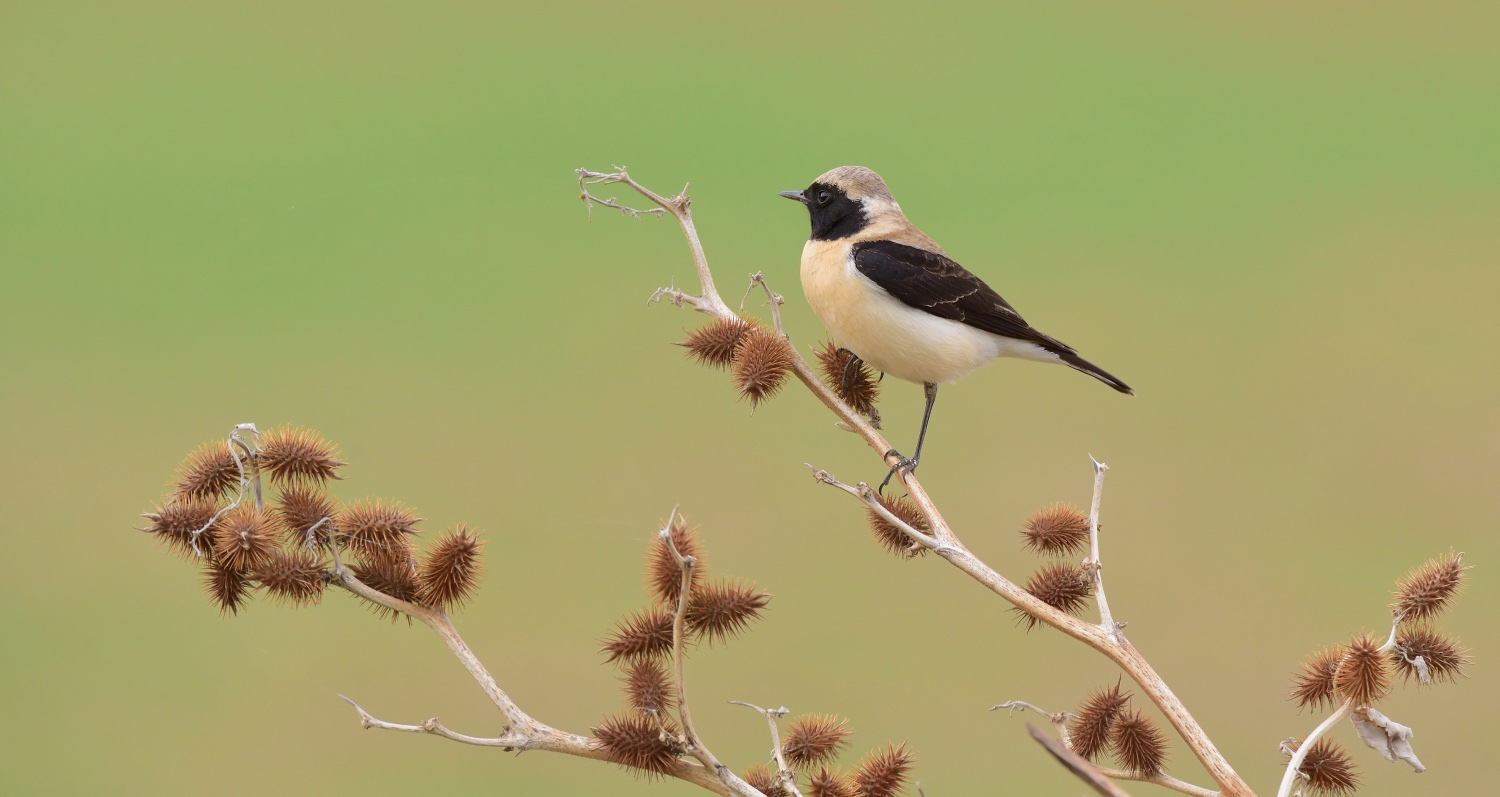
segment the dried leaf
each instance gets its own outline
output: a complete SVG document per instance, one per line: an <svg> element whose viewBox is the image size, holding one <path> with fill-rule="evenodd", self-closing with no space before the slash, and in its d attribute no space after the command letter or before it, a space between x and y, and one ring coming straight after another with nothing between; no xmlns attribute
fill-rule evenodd
<svg viewBox="0 0 1500 797"><path fill-rule="evenodd" d="M1349 716L1362 741L1369 747L1377 751L1387 762L1404 761L1410 765L1416 773L1424 772L1425 768L1415 754L1410 742L1413 733L1412 729L1392 720L1373 708L1368 708L1361 712L1355 712Z"/></svg>

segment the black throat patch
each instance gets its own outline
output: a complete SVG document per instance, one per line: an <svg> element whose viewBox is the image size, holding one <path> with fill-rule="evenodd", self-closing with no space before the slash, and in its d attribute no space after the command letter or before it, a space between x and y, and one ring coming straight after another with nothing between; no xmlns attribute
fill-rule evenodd
<svg viewBox="0 0 1500 797"><path fill-rule="evenodd" d="M869 222L860 203L850 198L841 188L821 183L815 183L803 192L810 214L812 240L835 240L851 237L865 228Z"/></svg>

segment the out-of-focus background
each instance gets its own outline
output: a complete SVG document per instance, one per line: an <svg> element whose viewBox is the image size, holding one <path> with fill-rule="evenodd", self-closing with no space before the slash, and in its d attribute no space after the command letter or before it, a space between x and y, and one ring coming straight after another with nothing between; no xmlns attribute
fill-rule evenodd
<svg viewBox="0 0 1500 797"><path fill-rule="evenodd" d="M1285 702L1289 675L1314 648L1384 626L1392 580L1431 555L1466 550L1474 581L1444 625L1473 649L1470 680L1393 695L1385 711L1415 729L1422 776L1357 748L1368 795L1477 794L1493 782L1494 706L1500 705L1495 500L1499 471L1500 13L1494 4L1250 3L762 4L737 9L699 4L59 3L8 4L0 13L0 496L7 526L0 566L0 789L9 793L690 794L689 785L644 783L607 765L538 753L516 756L409 735L361 731L341 692L383 717L493 735L502 723L466 674L427 630L380 622L339 592L303 612L262 603L222 620L200 595L197 574L133 530L189 450L240 423L311 425L338 441L350 462L340 497L389 496L417 506L432 530L467 520L489 537L486 582L456 622L511 695L544 722L581 733L622 704L597 644L617 616L645 603L639 564L655 527L677 503L703 529L713 570L750 578L775 595L768 618L738 644L694 653L690 678L699 723L716 752L739 769L766 757L765 725L729 699L850 716L857 753L889 739L912 744L930 797L1081 792L993 703L1019 697L1061 711L1117 676L1104 659L1053 631L1023 632L1000 601L939 560L895 561L873 545L854 502L811 481L804 461L853 481L882 475L873 457L799 387L751 413L720 374L691 366L674 345L695 315L644 301L657 285L695 285L686 247L671 220L634 221L580 204L572 169L620 164L663 193L691 181L697 222L724 293L734 298L754 270L787 294L786 325L799 347L823 338L796 281L806 213L775 195L842 163L877 168L914 219L1037 324L1137 387L1130 399L1070 370L1003 361L942 392L922 469L923 480L970 546L1017 581L1035 568L1016 531L1036 507L1088 498L1090 453L1112 465L1103 503L1109 598L1131 635L1259 792L1274 793L1281 739L1306 733L1319 719ZM909 448L920 416L920 388L887 380L882 406L893 441ZM1171 772L1208 784L1189 752L1174 739Z"/></svg>

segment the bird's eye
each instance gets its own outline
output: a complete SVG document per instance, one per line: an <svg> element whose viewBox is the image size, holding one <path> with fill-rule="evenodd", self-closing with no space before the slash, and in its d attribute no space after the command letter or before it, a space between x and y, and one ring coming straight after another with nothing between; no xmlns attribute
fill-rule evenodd
<svg viewBox="0 0 1500 797"><path fill-rule="evenodd" d="M827 191L821 191L818 196L818 201L820 205L826 205L831 199L831 194Z"/></svg>

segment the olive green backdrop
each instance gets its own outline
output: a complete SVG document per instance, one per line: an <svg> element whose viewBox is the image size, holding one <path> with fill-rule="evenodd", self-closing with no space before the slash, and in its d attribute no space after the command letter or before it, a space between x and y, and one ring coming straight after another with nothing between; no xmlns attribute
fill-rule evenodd
<svg viewBox="0 0 1500 797"><path fill-rule="evenodd" d="M1430 555L1467 550L1475 581L1446 622L1474 651L1469 681L1394 695L1387 713L1416 728L1422 776L1356 750L1371 795L1480 793L1490 778L1500 693L1495 519L1500 263L1500 22L1494 4L1094 3L927 6L787 3L742 10L698 4L30 3L0 8L0 496L7 528L0 566L0 789L9 793L690 794L685 784L645 784L607 765L536 753L518 757L430 738L361 731L341 692L391 721L439 716L464 733L498 733L498 714L430 632L377 621L342 593L305 612L260 603L224 621L199 597L196 573L132 530L189 449L240 422L309 424L340 443L351 464L338 495L399 497L419 508L433 530L465 519L490 539L483 591L456 622L522 707L558 727L582 732L621 702L596 646L616 616L643 603L639 562L656 525L678 502L704 530L714 571L752 578L776 596L767 619L737 645L694 653L690 684L706 739L739 769L766 756L765 725L728 699L849 715L859 751L888 739L910 741L927 795L1079 794L1082 788L1025 738L1023 720L984 710L1009 697L1065 709L1116 675L1103 659L1054 631L1021 632L1002 603L940 561L897 562L873 546L855 503L809 479L805 461L852 481L880 476L875 460L799 387L751 414L720 374L692 367L673 345L694 315L643 301L658 284L694 285L687 250L671 222L584 212L571 169L621 164L664 193L692 180L697 221L726 296L758 269L788 296L787 327L799 347L823 337L796 284L806 214L775 195L845 162L880 170L912 217L1034 321L1138 388L1132 400L1068 370L1004 361L941 393L923 479L969 545L1016 580L1032 569L1015 533L1030 510L1056 500L1087 501L1090 452L1113 466L1103 501L1109 593L1118 617L1252 785L1274 794L1279 743L1318 722L1283 700L1291 670L1315 647L1383 626L1392 579ZM920 413L920 388L887 380L883 407L894 442L910 447ZM1174 742L1172 772L1206 783L1188 751Z"/></svg>

